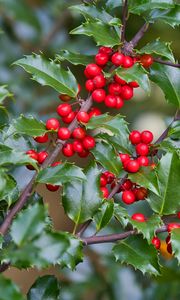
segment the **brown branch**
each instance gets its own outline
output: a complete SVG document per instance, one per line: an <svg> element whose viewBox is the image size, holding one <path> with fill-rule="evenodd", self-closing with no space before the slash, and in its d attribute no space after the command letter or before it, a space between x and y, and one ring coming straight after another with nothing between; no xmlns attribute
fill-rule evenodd
<svg viewBox="0 0 180 300"><path fill-rule="evenodd" d="M149 23L145 23L140 29L134 37L129 43L131 44L132 48L134 48L142 38L148 29L150 24Z"/></svg>
<svg viewBox="0 0 180 300"><path fill-rule="evenodd" d="M158 58L154 58L153 60L158 63L170 66L177 68L180 68L180 64L175 64L169 61L165 61Z"/></svg>
<svg viewBox="0 0 180 300"><path fill-rule="evenodd" d="M121 37L121 42L123 43L125 40L126 24L128 12L128 0L125 0L124 2L123 9L122 18L122 22Z"/></svg>

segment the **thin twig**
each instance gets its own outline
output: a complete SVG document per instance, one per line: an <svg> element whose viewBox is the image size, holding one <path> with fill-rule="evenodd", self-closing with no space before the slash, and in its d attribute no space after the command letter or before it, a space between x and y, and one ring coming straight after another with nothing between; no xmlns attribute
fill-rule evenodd
<svg viewBox="0 0 180 300"><path fill-rule="evenodd" d="M125 0L124 2L123 9L122 18L122 22L121 37L121 42L123 43L125 39L126 25L127 18L128 12L128 0Z"/></svg>
<svg viewBox="0 0 180 300"><path fill-rule="evenodd" d="M145 23L140 29L134 37L129 43L131 44L132 48L134 48L142 38L148 29L150 24L149 23Z"/></svg>
<svg viewBox="0 0 180 300"><path fill-rule="evenodd" d="M169 61L165 61L158 58L154 58L154 61L158 63L170 66L177 68L180 68L180 64L175 64Z"/></svg>

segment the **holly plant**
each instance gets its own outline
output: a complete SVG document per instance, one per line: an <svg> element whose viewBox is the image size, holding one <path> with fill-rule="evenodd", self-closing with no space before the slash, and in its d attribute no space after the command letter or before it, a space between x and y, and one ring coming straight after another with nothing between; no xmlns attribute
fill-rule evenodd
<svg viewBox="0 0 180 300"><path fill-rule="evenodd" d="M173 55L170 43L163 42L160 38L149 42L142 48L138 47L140 41L153 23L160 20L172 27L180 25L180 7L174 0L158 1L112 1L85 1L81 4L69 8L75 12L83 15L84 19L82 24L69 33L73 35L84 35L94 39L97 46L96 55L86 55L66 50L60 50L53 59L49 59L42 53L33 53L14 62L15 67L21 67L30 74L33 80L44 86L48 86L57 92L57 102L56 117L47 119L45 123L31 115L25 114L9 121L6 109L3 102L6 97L12 96L6 85L0 87L0 108L3 113L0 122L0 209L1 273L11 267L26 269L34 267L41 269L57 266L61 269L66 268L75 269L78 264L83 262L83 250L93 244L111 243L112 247L110 253L113 260L118 263L131 265L143 273L148 273L152 276L160 276L162 268L160 264L162 243L166 242L167 251L177 263L180 263L180 118L179 110L180 102L180 67ZM150 94L152 81L162 89L168 103L174 105L178 110L167 128L156 141L150 130L137 131L135 127L130 133L125 116L121 115L121 108L130 104L132 109L137 105L133 101L134 90L141 89ZM61 196L64 213L74 222L74 231L66 232L54 230L51 218L48 213L48 206L37 191L38 184L43 184L52 194L57 191ZM60 285L52 275L38 278L28 293L27 299L61 299ZM1 299L25 299L13 282L0 275L0 284L3 288ZM144 20L144 24L129 42L126 38L127 21L133 14ZM14 171L21 166L27 168L31 178L30 182L21 190L13 176ZM84 83L79 82L71 70L72 65L81 65L84 71ZM75 154L83 161L83 169L76 162ZM118 18L115 13L121 9L122 19ZM130 207L135 207L135 213L131 213ZM57 159L61 153L63 159ZM107 111L102 114L101 109Z"/></svg>

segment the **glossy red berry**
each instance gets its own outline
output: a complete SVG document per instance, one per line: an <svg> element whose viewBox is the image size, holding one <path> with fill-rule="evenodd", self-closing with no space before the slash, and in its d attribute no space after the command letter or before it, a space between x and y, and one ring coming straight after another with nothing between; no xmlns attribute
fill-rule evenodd
<svg viewBox="0 0 180 300"><path fill-rule="evenodd" d="M101 112L98 108L94 107L93 109L92 107L89 113L89 116L90 118L101 115Z"/></svg>
<svg viewBox="0 0 180 300"><path fill-rule="evenodd" d="M131 132L129 136L129 138L130 142L134 145L139 144L141 141L141 135L139 131L135 130Z"/></svg>
<svg viewBox="0 0 180 300"><path fill-rule="evenodd" d="M60 100L64 102L68 102L73 98L69 96L70 95L64 94L60 94L59 97Z"/></svg>
<svg viewBox="0 0 180 300"><path fill-rule="evenodd" d="M128 172L133 173L135 173L139 171L140 167L140 165L138 161L134 159L135 160L130 160L126 162L128 163L125 163L125 168Z"/></svg>
<svg viewBox="0 0 180 300"><path fill-rule="evenodd" d="M93 100L98 103L100 103L104 101L106 96L106 92L102 89L97 89L93 91L92 96Z"/></svg>
<svg viewBox="0 0 180 300"><path fill-rule="evenodd" d="M85 73L91 78L93 78L101 73L101 68L96 64L92 64L94 63L87 65L85 69Z"/></svg>
<svg viewBox="0 0 180 300"><path fill-rule="evenodd" d="M107 178L103 173L100 178L100 186L103 187L107 185Z"/></svg>
<svg viewBox="0 0 180 300"><path fill-rule="evenodd" d="M64 147L63 145L62 151L63 155L67 157L69 157L73 156L74 152L73 145L69 143L67 143Z"/></svg>
<svg viewBox="0 0 180 300"><path fill-rule="evenodd" d="M106 85L106 81L105 77L101 74L96 76L95 76L93 80L93 83L96 89L100 89L104 87Z"/></svg>
<svg viewBox="0 0 180 300"><path fill-rule="evenodd" d="M149 152L149 148L147 144L142 143L138 143L140 144L136 145L136 153L141 156L147 156Z"/></svg>
<svg viewBox="0 0 180 300"><path fill-rule="evenodd" d="M55 118L51 118L47 120L46 123L46 129L48 130L52 130L56 131L60 126L60 122Z"/></svg>
<svg viewBox="0 0 180 300"><path fill-rule="evenodd" d="M62 140L66 140L70 138L71 134L70 130L69 129L65 127L61 127L58 131L58 138Z"/></svg>
<svg viewBox="0 0 180 300"><path fill-rule="evenodd" d="M83 145L81 141L75 140L72 145L73 145L73 148L74 152L75 152L79 153L83 151Z"/></svg>
<svg viewBox="0 0 180 300"><path fill-rule="evenodd" d="M121 78L117 75L115 75L114 78L115 81L121 85L125 85L126 83L126 81Z"/></svg>
<svg viewBox="0 0 180 300"><path fill-rule="evenodd" d="M118 52L117 52L113 54L111 58L112 63L116 66L121 66L123 63L124 59L124 55L122 53Z"/></svg>
<svg viewBox="0 0 180 300"><path fill-rule="evenodd" d="M129 190L132 188L133 184L131 180L127 179L121 186L121 189L122 191Z"/></svg>
<svg viewBox="0 0 180 300"><path fill-rule="evenodd" d="M54 192L58 190L59 188L59 186L57 185L46 184L46 187L49 191Z"/></svg>
<svg viewBox="0 0 180 300"><path fill-rule="evenodd" d="M86 132L83 128L79 127L78 127L74 129L72 135L73 138L76 139L81 140L79 139L84 139L85 135L86 137Z"/></svg>
<svg viewBox="0 0 180 300"><path fill-rule="evenodd" d="M114 181L115 177L115 176L112 172L106 171L103 173L105 175L107 179L107 183L110 184Z"/></svg>
<svg viewBox="0 0 180 300"><path fill-rule="evenodd" d="M136 221L139 222L145 222L146 220L145 216L141 213L136 213L132 215L131 218L131 219Z"/></svg>
<svg viewBox="0 0 180 300"><path fill-rule="evenodd" d="M104 101L106 106L111 108L115 108L117 104L117 100L115 95L110 95L110 94L106 96Z"/></svg>
<svg viewBox="0 0 180 300"><path fill-rule="evenodd" d="M92 92L95 88L95 87L94 83L92 79L88 79L85 84L85 87L87 91Z"/></svg>
<svg viewBox="0 0 180 300"><path fill-rule="evenodd" d="M151 241L154 246L156 249L160 249L161 243L160 239L159 238L155 236L156 237L153 237L152 241Z"/></svg>
<svg viewBox="0 0 180 300"><path fill-rule="evenodd" d="M180 228L180 224L176 223L169 223L167 226L167 231L170 232L174 229Z"/></svg>
<svg viewBox="0 0 180 300"><path fill-rule="evenodd" d="M119 95L121 92L121 86L117 83L112 83L110 84L109 84L108 88L109 94L115 95Z"/></svg>
<svg viewBox="0 0 180 300"><path fill-rule="evenodd" d="M26 153L28 156L36 161L38 160L38 153L34 150L28 150ZM34 170L34 167L31 165L27 165L27 167L26 165L27 169L32 170Z"/></svg>
<svg viewBox="0 0 180 300"><path fill-rule="evenodd" d="M62 121L66 124L70 124L74 119L76 115L77 114L73 111L71 111L67 116L62 118Z"/></svg>
<svg viewBox="0 0 180 300"><path fill-rule="evenodd" d="M149 144L152 142L154 137L151 131L146 130L142 132L141 135L141 139L142 143Z"/></svg>
<svg viewBox="0 0 180 300"><path fill-rule="evenodd" d="M111 55L113 50L111 49L113 48L102 46L101 48L100 46L99 53L105 53L109 55L110 56Z"/></svg>
<svg viewBox="0 0 180 300"><path fill-rule="evenodd" d="M103 198L108 198L109 194L109 192L107 188L105 187L100 187L100 189L103 195Z"/></svg>
<svg viewBox="0 0 180 300"><path fill-rule="evenodd" d="M128 85L125 85L121 87L121 94L122 98L126 100L130 100L133 96L134 92L133 94L133 88Z"/></svg>
<svg viewBox="0 0 180 300"><path fill-rule="evenodd" d="M131 191L124 191L122 194L122 200L125 204L129 205L135 202L135 196L133 192Z"/></svg>
<svg viewBox="0 0 180 300"><path fill-rule="evenodd" d="M72 110L71 105L67 103L63 103L65 104L60 104L57 108L57 112L59 116L64 117L68 116L71 112Z"/></svg>
<svg viewBox="0 0 180 300"><path fill-rule="evenodd" d="M89 150L95 147L95 140L92 136L88 136L88 135L84 137L82 142L85 149L88 150Z"/></svg>
<svg viewBox="0 0 180 300"><path fill-rule="evenodd" d="M131 81L133 82L129 82L128 85L133 88L138 88L139 86L139 84L135 81Z"/></svg>
<svg viewBox="0 0 180 300"><path fill-rule="evenodd" d="M134 64L134 60L129 56L124 56L123 62L122 65L124 68L129 68L133 66Z"/></svg>
<svg viewBox="0 0 180 300"><path fill-rule="evenodd" d="M124 103L123 99L119 96L116 96L116 107L114 108L118 109L122 108L124 104Z"/></svg>
<svg viewBox="0 0 180 300"><path fill-rule="evenodd" d="M136 200L136 201L143 200L146 198L147 198L148 192L146 188L142 187L138 188L136 188L134 192Z"/></svg>
<svg viewBox="0 0 180 300"><path fill-rule="evenodd" d="M130 160L130 156L131 155L127 154L120 153L119 156L121 160L122 163L124 163Z"/></svg>
<svg viewBox="0 0 180 300"><path fill-rule="evenodd" d="M149 160L147 156L139 156L137 159L141 167L142 166L148 166L149 164Z"/></svg>
<svg viewBox="0 0 180 300"><path fill-rule="evenodd" d="M46 132L44 135L40 136L34 138L35 141L39 143L44 143L48 142L48 135Z"/></svg>
<svg viewBox="0 0 180 300"><path fill-rule="evenodd" d="M99 52L101 53L98 53L95 57L95 61L97 65L102 66L106 65L109 60L109 55L105 53Z"/></svg>
<svg viewBox="0 0 180 300"><path fill-rule="evenodd" d="M148 54L144 54L144 55L140 57L140 61L144 68L149 68L153 63L153 57L152 56Z"/></svg>
<svg viewBox="0 0 180 300"><path fill-rule="evenodd" d="M41 164L45 161L48 156L48 153L46 151L42 151L38 153L38 160L39 164Z"/></svg>
<svg viewBox="0 0 180 300"><path fill-rule="evenodd" d="M77 115L77 120L80 122L84 123L88 123L88 122L90 118L88 113L83 111L80 111Z"/></svg>
<svg viewBox="0 0 180 300"><path fill-rule="evenodd" d="M78 152L78 156L82 158L86 158L89 154L89 151L85 149L84 149L80 152Z"/></svg>

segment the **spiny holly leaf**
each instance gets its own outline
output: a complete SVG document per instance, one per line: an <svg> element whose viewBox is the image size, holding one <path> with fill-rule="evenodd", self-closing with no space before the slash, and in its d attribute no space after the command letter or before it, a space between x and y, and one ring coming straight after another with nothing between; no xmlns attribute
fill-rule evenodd
<svg viewBox="0 0 180 300"><path fill-rule="evenodd" d="M60 285L58 281L55 276L50 275L46 275L42 277L39 277L32 286L29 291L27 295L27 300L60 300Z"/></svg>
<svg viewBox="0 0 180 300"><path fill-rule="evenodd" d="M86 180L86 177L82 171L79 167L67 162L64 163L55 167L47 167L40 171L36 179L36 182L41 183L45 183L57 185L60 185L64 183L70 182L73 180Z"/></svg>
<svg viewBox="0 0 180 300"><path fill-rule="evenodd" d="M180 159L177 154L176 152L172 153L168 153L162 157L159 164L156 169L157 171L158 182L159 190L160 195L158 196L154 194L150 196L149 197L149 201L148 199L149 204L153 210L161 215L166 215L174 213L180 208L180 201L179 197L180 191L180 184L179 186L180 178Z"/></svg>
<svg viewBox="0 0 180 300"><path fill-rule="evenodd" d="M147 44L142 48L140 50L136 50L137 53L144 54L144 53L149 54L154 54L159 56L164 57L166 58L174 63L175 63L174 57L172 51L170 47L171 43L162 42L158 39L154 41Z"/></svg>
<svg viewBox="0 0 180 300"><path fill-rule="evenodd" d="M159 20L157 21L162 21L166 23L174 28L176 26L180 25L180 4L179 6L178 4L173 7L175 8L167 9L168 10L157 9L153 10L148 17L148 19L151 23L152 22Z"/></svg>
<svg viewBox="0 0 180 300"><path fill-rule="evenodd" d="M57 59L61 61L62 61L66 60L75 65L83 65L85 66L93 62L94 61L94 57L90 55L86 55L79 53L71 52L67 50L61 50L59 54L56 55Z"/></svg>
<svg viewBox="0 0 180 300"><path fill-rule="evenodd" d="M13 283L10 279L6 278L2 275L0 275L0 286L1 300L11 300L9 299L18 300L25 300L24 296L22 295L18 286Z"/></svg>
<svg viewBox="0 0 180 300"><path fill-rule="evenodd" d="M174 6L174 1L172 0L160 0L162 1L156 0L145 0L141 1L137 0L129 0L129 5L128 7L130 12L136 14L141 14L148 11L148 10L152 10L158 8L165 10Z"/></svg>
<svg viewBox="0 0 180 300"><path fill-rule="evenodd" d="M100 186L99 180L100 176L100 172L96 164L92 163L86 170L85 168L86 181L82 182L82 181L73 180L69 183L64 185L63 189L63 193L62 202L66 213L69 217L71 219L77 224L82 223L92 218L95 213L98 209L102 201L102 198L99 186Z"/></svg>
<svg viewBox="0 0 180 300"><path fill-rule="evenodd" d="M0 85L0 103L2 103L4 99L8 97L12 97L14 95L12 94L7 90L7 86L6 85L2 85L1 87Z"/></svg>
<svg viewBox="0 0 180 300"><path fill-rule="evenodd" d="M115 203L114 204L114 216L121 224L124 228L126 227L129 222L129 216L126 209L121 206L119 205L121 204Z"/></svg>
<svg viewBox="0 0 180 300"><path fill-rule="evenodd" d="M93 219L96 225L96 229L97 233L99 231L106 226L107 226L111 219L112 219L114 211L114 203L112 201L108 200L108 201L103 202L97 213L94 215Z"/></svg>
<svg viewBox="0 0 180 300"><path fill-rule="evenodd" d="M162 90L164 92L166 100L170 103L174 104L175 106L180 107L180 84L179 86L180 78L180 69L169 66L161 65L163 64L154 63L151 68L150 71L150 77L151 81L155 82Z"/></svg>
<svg viewBox="0 0 180 300"><path fill-rule="evenodd" d="M174 121L171 126L168 132L168 137L172 137L171 138L176 140L177 138L177 140L180 139L180 120L176 120L178 121Z"/></svg>
<svg viewBox="0 0 180 300"><path fill-rule="evenodd" d="M149 95L150 93L150 86L149 79L147 73L147 71L139 64L133 64L135 65L131 68L126 69L121 67L117 68L114 72L123 79L128 82L134 81L138 82L141 88L145 90Z"/></svg>
<svg viewBox="0 0 180 300"><path fill-rule="evenodd" d="M45 224L45 220L47 216L47 212L44 208L44 206L38 204L34 204L36 205L30 206L25 210L19 213L17 217L13 222L12 226L11 227L11 236L16 245L20 246L24 243L27 243L33 239L40 234L45 227L46 223Z"/></svg>
<svg viewBox="0 0 180 300"><path fill-rule="evenodd" d="M4 106L0 106L0 129L7 125L9 123L9 119L8 112Z"/></svg>
<svg viewBox="0 0 180 300"><path fill-rule="evenodd" d="M8 207L9 206L18 199L19 193L19 192L16 181L15 180L12 176L8 175L6 169L1 168L0 171L0 201L4 200L8 203Z"/></svg>
<svg viewBox="0 0 180 300"><path fill-rule="evenodd" d="M32 116L26 117L22 115L18 118L13 120L8 129L6 134L6 138L7 138L12 135L18 134L19 135L27 135L33 137L44 135L47 132L45 124L41 121L39 121L33 117Z"/></svg>
<svg viewBox="0 0 180 300"><path fill-rule="evenodd" d="M173 254L177 259L178 260L178 264L180 264L180 229L173 229L171 232L171 241Z"/></svg>
<svg viewBox="0 0 180 300"><path fill-rule="evenodd" d="M123 5L123 0L110 0L106 1L106 7L112 10L113 9L115 8Z"/></svg>
<svg viewBox="0 0 180 300"><path fill-rule="evenodd" d="M142 236L130 236L113 247L113 252L117 261L128 264L132 265L135 269L139 269L143 274L147 273L155 275L155 276L160 275L160 267L158 261L157 252L153 246L152 245L148 245L147 241L142 238Z"/></svg>
<svg viewBox="0 0 180 300"><path fill-rule="evenodd" d="M71 72L70 70L65 70L59 65L58 65L53 61L49 61L45 59L42 55L33 54L33 55L26 56L22 59L19 60L14 63L15 64L24 68L27 72L32 74L33 76L32 78L39 83L44 86L45 85L49 86L53 88L60 93L64 94L68 94L70 96L74 97L76 96L78 91L77 82L74 76Z"/></svg>
<svg viewBox="0 0 180 300"><path fill-rule="evenodd" d="M149 218L148 218L146 222L140 222L133 220L130 218L129 217L129 221L133 227L133 228L137 229L138 233L142 233L142 234L147 240L150 245L153 237L155 234L156 229L158 229L162 224L161 218L157 215L153 215Z"/></svg>
<svg viewBox="0 0 180 300"><path fill-rule="evenodd" d="M101 141L97 141L95 148L94 147L91 151L95 158L104 168L108 170L114 174L118 177L120 176L122 169L122 164L121 164L119 156L118 157L114 149L111 144L106 143L108 142Z"/></svg>
<svg viewBox="0 0 180 300"><path fill-rule="evenodd" d="M92 22L87 22L74 29L69 33L74 34L80 34L89 36L93 36L98 46L101 45L112 47L116 45L119 45L120 41L120 38L114 27L110 26L107 24L100 22L101 21L94 22L90 21Z"/></svg>

